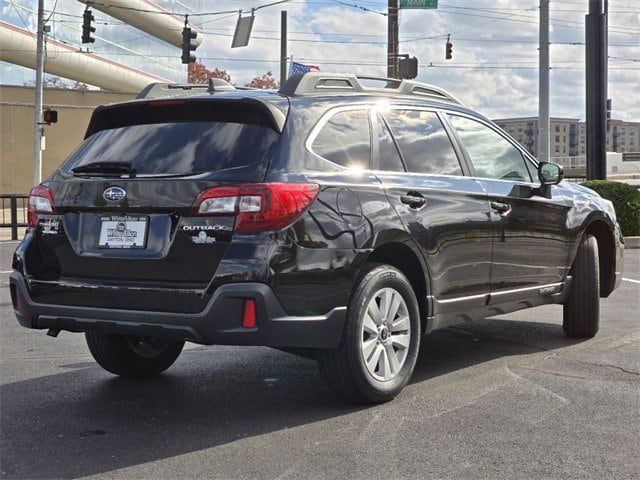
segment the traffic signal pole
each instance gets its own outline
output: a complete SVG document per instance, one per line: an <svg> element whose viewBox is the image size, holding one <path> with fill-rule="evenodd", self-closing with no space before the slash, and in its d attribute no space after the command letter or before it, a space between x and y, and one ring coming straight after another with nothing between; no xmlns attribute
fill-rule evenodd
<svg viewBox="0 0 640 480"><path fill-rule="evenodd" d="M538 126L539 130L538 139L538 160L548 162L550 158L550 111L549 88L549 0L540 0L539 41L539 111Z"/></svg>
<svg viewBox="0 0 640 480"><path fill-rule="evenodd" d="M399 7L398 0L388 0L388 51L387 74L387 78L398 78L398 65L399 43L399 24L398 15Z"/></svg>
<svg viewBox="0 0 640 480"><path fill-rule="evenodd" d="M287 11L281 11L281 30L280 63L280 85L283 85L287 78Z"/></svg>
<svg viewBox="0 0 640 480"><path fill-rule="evenodd" d="M41 181L42 173L42 139L44 130L42 125L43 97L44 56L44 0L38 0L37 21L36 69L35 86L34 119L34 145L33 168L33 181L34 185L38 185Z"/></svg>
<svg viewBox="0 0 640 480"><path fill-rule="evenodd" d="M589 0L589 13L586 17L586 135L586 163L588 179L606 179L607 99L607 22L608 0Z"/></svg>

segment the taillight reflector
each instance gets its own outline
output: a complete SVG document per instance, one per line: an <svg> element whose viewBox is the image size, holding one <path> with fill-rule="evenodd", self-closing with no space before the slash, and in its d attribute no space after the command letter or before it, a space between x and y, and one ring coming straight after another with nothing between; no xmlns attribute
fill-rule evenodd
<svg viewBox="0 0 640 480"><path fill-rule="evenodd" d="M256 328L256 315L255 300L251 299L246 299L244 305L243 317L242 322L242 327L249 329Z"/></svg>
<svg viewBox="0 0 640 480"><path fill-rule="evenodd" d="M194 204L193 215L236 215L235 231L246 233L281 229L300 216L317 196L320 187L316 184L300 183L258 183L233 186L215 187L202 192Z"/></svg>
<svg viewBox="0 0 640 480"><path fill-rule="evenodd" d="M29 227L37 227L38 213L46 213L51 214L55 213L55 206L51 189L43 185L39 185L32 188L29 195L28 206L28 223Z"/></svg>

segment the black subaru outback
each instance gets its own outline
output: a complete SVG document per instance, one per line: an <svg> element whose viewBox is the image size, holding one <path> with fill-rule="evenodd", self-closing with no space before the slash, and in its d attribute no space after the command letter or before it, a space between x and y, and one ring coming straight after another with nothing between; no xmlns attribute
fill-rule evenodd
<svg viewBox="0 0 640 480"><path fill-rule="evenodd" d="M124 376L151 376L166 370L177 358L185 341L203 344L261 345L313 354L329 383L341 394L356 401L384 402L398 394L412 375L422 335L446 326L549 303L564 304L563 330L571 337L592 337L599 329L599 298L608 296L620 283L623 241L611 203L586 188L562 181L562 168L552 163L539 163L494 124L437 87L410 81L386 81L382 88L371 88L354 75L312 73L291 77L278 92L216 89L194 95L155 97L158 88L151 88L144 99L96 108L83 141L58 170L30 193L28 232L15 253L9 289L19 324L58 335L59 331L84 332L92 356L107 371Z"/></svg>

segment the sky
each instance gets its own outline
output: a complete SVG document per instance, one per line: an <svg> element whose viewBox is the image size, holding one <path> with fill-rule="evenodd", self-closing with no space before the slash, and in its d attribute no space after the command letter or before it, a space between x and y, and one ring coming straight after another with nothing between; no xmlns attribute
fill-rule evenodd
<svg viewBox="0 0 640 480"><path fill-rule="evenodd" d="M418 57L420 66L418 80L444 87L472 108L494 118L538 115L538 0L439 0L437 10L402 10L400 14L400 52ZM230 49L238 12L190 17L205 33L203 44L195 51L199 61L207 66L228 71L234 83L245 84L253 77L271 71L279 77L280 12L287 9L289 32L288 53L296 61L320 66L322 71L349 72L367 75L386 76L386 0L292 0L285 3L256 10L251 41L247 47ZM550 14L551 116L585 119L584 40L584 16L588 9L588 0L552 0ZM613 118L640 121L640 0L609 0L609 96L613 102ZM97 40L91 49L121 62L179 82L186 79L185 67L179 62L180 50L96 11ZM55 11L50 20L53 37L80 47L80 23L84 5L74 0L45 0L47 12ZM274 0L156 0L159 5L178 13L197 13L242 10L248 15L252 8L267 4ZM35 29L34 0L0 0L0 20ZM33 71L0 62L0 82L20 84L34 78ZM453 44L453 60L444 60L447 34Z"/></svg>

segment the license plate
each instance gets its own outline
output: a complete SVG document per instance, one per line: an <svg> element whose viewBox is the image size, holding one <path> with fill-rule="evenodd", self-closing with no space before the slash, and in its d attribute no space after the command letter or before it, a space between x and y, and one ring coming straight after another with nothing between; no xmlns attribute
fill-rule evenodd
<svg viewBox="0 0 640 480"><path fill-rule="evenodd" d="M148 218L143 216L112 216L101 218L101 226L98 246L101 248L126 249L141 249L145 248L146 235Z"/></svg>

